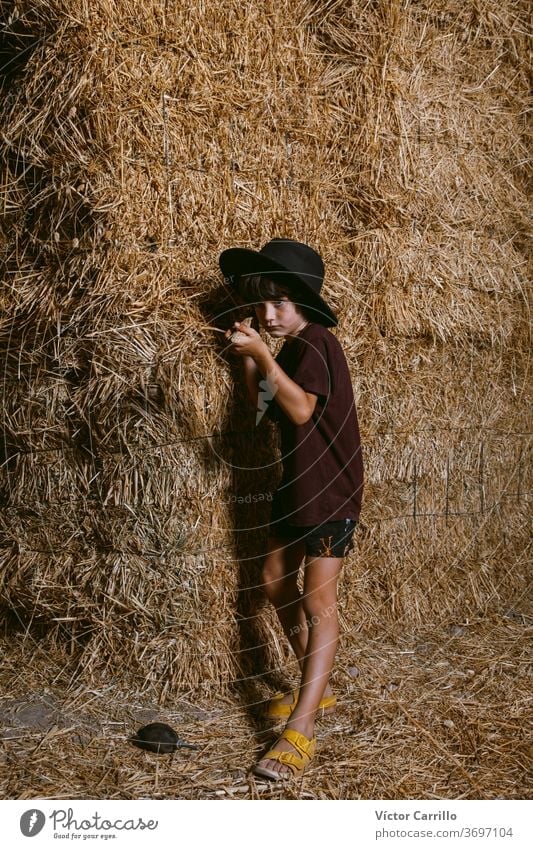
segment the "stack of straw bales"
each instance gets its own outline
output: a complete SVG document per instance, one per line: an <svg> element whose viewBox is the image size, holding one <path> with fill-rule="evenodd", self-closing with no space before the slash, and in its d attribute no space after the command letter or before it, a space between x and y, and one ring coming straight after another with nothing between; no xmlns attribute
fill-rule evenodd
<svg viewBox="0 0 533 849"><path fill-rule="evenodd" d="M357 549L347 562L341 598L346 647L357 631L378 635L514 604L526 587L528 307L526 282L525 103L525 1L429 2L411 0L179 3L124 0L18 0L3 3L1 292L2 422L0 565L1 601L9 640L22 625L25 635L60 649L89 676L122 677L162 697L187 689L222 690L242 677L278 667L287 659L257 586L270 498L279 475L275 437L266 421L255 429L235 363L212 326L227 327L237 314L217 271L217 254L230 245L257 246L279 234L309 242L323 253L327 269L325 295L340 315L339 337L351 368L364 442L367 487Z"/></svg>

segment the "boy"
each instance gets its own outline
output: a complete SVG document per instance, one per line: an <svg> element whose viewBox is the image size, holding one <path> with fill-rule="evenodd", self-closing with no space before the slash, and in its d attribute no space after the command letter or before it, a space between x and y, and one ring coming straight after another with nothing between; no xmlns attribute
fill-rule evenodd
<svg viewBox="0 0 533 849"><path fill-rule="evenodd" d="M288 719L278 742L252 769L257 775L278 781L302 773L312 759L316 746L314 728L317 712L333 712L337 702L328 685L338 641L337 584L343 558L353 547L352 537L361 509L363 474L358 423L347 362L338 340L325 328L338 325L336 316L320 295L325 270L320 256L308 246L291 240L274 239L258 252L239 248L224 250L219 260L222 273L236 286L243 301L254 305L257 321L273 338L286 340L275 360L256 329L235 323L242 335L232 345L232 351L243 359L245 381L253 404L261 411L270 397L266 415L278 424L281 435L283 475L274 497L263 574L263 590L275 607L280 623L297 657L301 671L300 689L285 696L278 694L269 703L268 716ZM305 557L304 582L301 594L297 583L299 567Z"/></svg>

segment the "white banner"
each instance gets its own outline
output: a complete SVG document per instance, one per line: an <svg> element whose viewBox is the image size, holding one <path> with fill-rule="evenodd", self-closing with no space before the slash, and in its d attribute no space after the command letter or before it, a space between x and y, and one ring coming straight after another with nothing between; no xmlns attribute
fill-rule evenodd
<svg viewBox="0 0 533 849"><path fill-rule="evenodd" d="M510 849L529 849L533 844L531 802L498 800L482 801L282 801L265 799L249 801L175 801L45 800L1 801L2 845L9 848L28 847L36 849L71 845L154 848L179 847L229 846L233 849L272 849L274 844L286 846L290 844L360 849L393 847L409 849L437 849L441 847L502 847Z"/></svg>

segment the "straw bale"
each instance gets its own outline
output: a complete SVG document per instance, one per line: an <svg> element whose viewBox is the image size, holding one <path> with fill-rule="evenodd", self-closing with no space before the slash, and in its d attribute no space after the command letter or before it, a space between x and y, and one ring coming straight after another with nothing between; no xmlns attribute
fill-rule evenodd
<svg viewBox="0 0 533 849"><path fill-rule="evenodd" d="M384 670L408 642L445 641L444 622L475 622L470 651L489 651L488 623L497 620L505 657L513 656L504 610L513 610L527 590L526 556L530 529L529 313L526 113L527 95L527 8L524 2L334 2L171 4L147 0L141 17L133 0L41 0L2 3L1 88L0 343L4 403L0 436L0 602L5 632L19 658L43 649L69 670L62 687L118 687L168 705L186 693L209 702L214 692L237 712L295 668L258 586L271 497L280 474L276 437L266 420L259 427L221 332L242 315L218 276L216 255L231 244L258 245L279 234L310 242L322 252L327 267L324 295L341 316L337 335L348 357L361 422L367 485L356 550L346 561L341 594L343 645L338 684L360 692L346 671L374 639ZM414 664L402 709L364 684L372 730L335 767L326 765L322 791L309 782L299 791L303 797L386 796L478 794L518 795L523 773L505 742L501 716L475 702L476 720L441 698L427 669L428 696L440 705L426 726L417 702L422 681ZM145 778L146 755L135 752L131 766L103 771L90 793L170 796L177 772ZM256 795L261 791L242 777L230 783L215 752L225 734L220 727L205 767L190 759L183 796ZM78 749L72 771L62 758L50 785L57 794L87 794L84 754ZM501 765L464 774L465 760L495 733ZM327 737L341 749L361 727L356 718ZM510 675L497 684L498 697L523 683ZM244 719L240 757L255 744ZM431 751L408 766L422 736ZM16 775L41 787L27 762ZM50 736L39 751L55 752L62 735ZM365 767L377 739L380 755Z"/></svg>

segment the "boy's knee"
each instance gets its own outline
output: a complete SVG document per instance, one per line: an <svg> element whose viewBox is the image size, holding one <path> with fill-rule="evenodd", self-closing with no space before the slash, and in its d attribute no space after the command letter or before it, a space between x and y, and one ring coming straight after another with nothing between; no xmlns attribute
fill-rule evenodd
<svg viewBox="0 0 533 849"><path fill-rule="evenodd" d="M322 608L315 598L314 600L308 596L304 596L302 602L304 614L307 621L312 624L317 624L321 616Z"/></svg>
<svg viewBox="0 0 533 849"><path fill-rule="evenodd" d="M269 599L273 600L278 597L284 596L293 591L297 583L297 572L292 574L287 574L283 565L275 559L267 558L263 566L261 576L263 589Z"/></svg>
<svg viewBox="0 0 533 849"><path fill-rule="evenodd" d="M281 577L281 571L277 565L270 560L266 560L262 567L261 576L263 585L268 586L272 585L279 581Z"/></svg>
<svg viewBox="0 0 533 849"><path fill-rule="evenodd" d="M306 620L312 625L317 625L320 621L336 616L337 612L337 606L336 601L327 594L314 593L306 595L302 598L303 609Z"/></svg>
<svg viewBox="0 0 533 849"><path fill-rule="evenodd" d="M262 588L269 600L273 601L283 590L283 573L275 564L267 561L263 566L261 575L262 583Z"/></svg>

